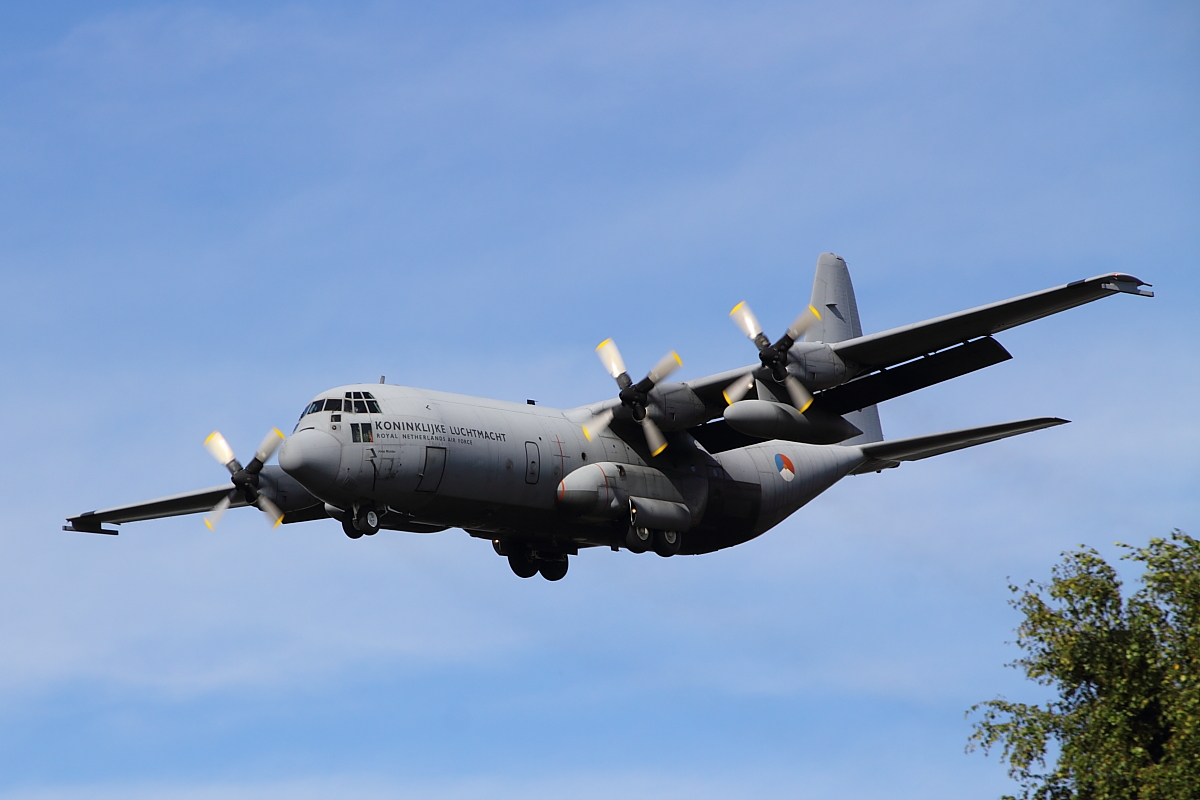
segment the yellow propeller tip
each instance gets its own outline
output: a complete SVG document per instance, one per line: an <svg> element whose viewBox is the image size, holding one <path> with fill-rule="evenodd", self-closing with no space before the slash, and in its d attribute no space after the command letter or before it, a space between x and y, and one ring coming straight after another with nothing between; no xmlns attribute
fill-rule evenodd
<svg viewBox="0 0 1200 800"><path fill-rule="evenodd" d="M218 431L213 431L205 440L205 444L211 441L216 437L220 435Z"/></svg>
<svg viewBox="0 0 1200 800"><path fill-rule="evenodd" d="M583 432L587 440L590 441L592 440L592 435L588 430L586 426L581 426Z"/></svg>
<svg viewBox="0 0 1200 800"><path fill-rule="evenodd" d="M212 524L206 517L203 521L205 525L210 531L214 529Z"/></svg>
<svg viewBox="0 0 1200 800"><path fill-rule="evenodd" d="M607 338L594 348L598 351L606 346L612 342L612 338Z"/></svg>
<svg viewBox="0 0 1200 800"><path fill-rule="evenodd" d="M275 528L279 527L282 524L283 520L283 516L281 515L274 523L272 527Z"/></svg>
<svg viewBox="0 0 1200 800"><path fill-rule="evenodd" d="M727 393L727 392L722 391L722 395L727 404L728 405L732 405L734 401L732 401Z"/></svg>
<svg viewBox="0 0 1200 800"><path fill-rule="evenodd" d="M668 443L665 443L651 453L652 457L657 456L666 449Z"/></svg>
<svg viewBox="0 0 1200 800"><path fill-rule="evenodd" d="M682 366L682 362L680 356L674 350L671 353L675 361L678 366Z"/></svg>
<svg viewBox="0 0 1200 800"><path fill-rule="evenodd" d="M745 301L740 302L730 311L730 315L735 314L739 309L745 305Z"/></svg>
<svg viewBox="0 0 1200 800"><path fill-rule="evenodd" d="M810 304L809 309L813 314L817 320L821 320L821 314L814 306Z"/></svg>
<svg viewBox="0 0 1200 800"><path fill-rule="evenodd" d="M812 404L813 400L810 399L809 401L805 403L803 407L799 409L800 413L804 413Z"/></svg>
<svg viewBox="0 0 1200 800"><path fill-rule="evenodd" d="M273 428L274 433L281 439L282 439L286 438L284 434L277 428Z"/></svg>

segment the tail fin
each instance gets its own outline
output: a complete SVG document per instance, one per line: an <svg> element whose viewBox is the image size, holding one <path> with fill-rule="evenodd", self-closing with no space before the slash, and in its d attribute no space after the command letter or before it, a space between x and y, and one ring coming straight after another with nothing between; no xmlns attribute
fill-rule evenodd
<svg viewBox="0 0 1200 800"><path fill-rule="evenodd" d="M822 253L818 258L810 303L820 313L820 320L809 327L804 337L805 341L837 342L862 336L862 330L853 287L846 262L838 255L831 253ZM863 431L862 435L843 443L848 445L884 441L877 408L873 405L844 416L847 420Z"/></svg>

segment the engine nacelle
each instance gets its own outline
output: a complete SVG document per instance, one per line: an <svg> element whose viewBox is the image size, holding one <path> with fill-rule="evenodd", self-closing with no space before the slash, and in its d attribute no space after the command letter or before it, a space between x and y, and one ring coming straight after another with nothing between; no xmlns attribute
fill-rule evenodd
<svg viewBox="0 0 1200 800"><path fill-rule="evenodd" d="M682 383L666 383L658 385L651 393L653 401L648 411L653 420L665 431L681 430L702 424L712 418L713 414L696 393L689 387Z"/></svg>
<svg viewBox="0 0 1200 800"><path fill-rule="evenodd" d="M863 432L842 417L812 408L804 415L788 404L760 400L743 400L726 407L724 418L732 428L747 435L765 439L776 439L814 444L835 444L861 434Z"/></svg>
<svg viewBox="0 0 1200 800"><path fill-rule="evenodd" d="M847 365L833 350L828 344L817 342L798 342L789 351L790 371L794 374L811 390L816 390L833 387L846 381L850 377Z"/></svg>

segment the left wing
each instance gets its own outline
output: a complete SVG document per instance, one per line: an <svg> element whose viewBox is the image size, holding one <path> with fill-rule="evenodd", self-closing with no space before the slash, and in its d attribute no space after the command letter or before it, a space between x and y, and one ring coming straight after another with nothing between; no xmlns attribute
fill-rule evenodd
<svg viewBox="0 0 1200 800"><path fill-rule="evenodd" d="M878 333L837 342L830 345L836 354L845 361L859 365L860 372L889 367L978 337L985 336L1118 293L1126 293L1150 297L1154 294L1140 287L1150 285L1128 274L1107 274L948 315Z"/></svg>

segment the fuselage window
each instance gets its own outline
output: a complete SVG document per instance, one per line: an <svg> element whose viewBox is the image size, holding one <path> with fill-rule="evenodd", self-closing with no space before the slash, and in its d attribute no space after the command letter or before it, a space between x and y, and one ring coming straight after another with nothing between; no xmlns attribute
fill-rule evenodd
<svg viewBox="0 0 1200 800"><path fill-rule="evenodd" d="M373 435L371 423L351 423L352 438L353 442L373 442Z"/></svg>

